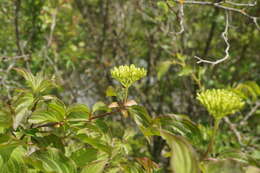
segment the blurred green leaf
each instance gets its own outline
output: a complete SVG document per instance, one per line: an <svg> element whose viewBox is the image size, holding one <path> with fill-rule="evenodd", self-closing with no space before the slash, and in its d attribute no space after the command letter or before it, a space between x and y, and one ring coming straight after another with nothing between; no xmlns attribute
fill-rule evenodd
<svg viewBox="0 0 260 173"><path fill-rule="evenodd" d="M18 146L18 143L14 143L16 144L7 144L10 146L4 146L6 147L1 146L0 149L0 171L2 173L27 173L27 167L25 163L23 158L25 155L25 150L20 146Z"/></svg>
<svg viewBox="0 0 260 173"><path fill-rule="evenodd" d="M67 109L66 112L67 116L71 116L69 115L73 113L78 113L82 114L80 117L88 119L90 115L90 111L88 107L86 105L82 104L72 104L74 105L70 105Z"/></svg>
<svg viewBox="0 0 260 173"><path fill-rule="evenodd" d="M168 115L160 116L156 117L153 121L157 124L163 129L175 134L184 135L193 139L200 140L202 140L202 135L200 130L197 125L197 124L190 120L188 116L183 115L171 114L166 114Z"/></svg>
<svg viewBox="0 0 260 173"><path fill-rule="evenodd" d="M110 110L109 109L107 105L105 103L101 102L97 102L93 105L92 110L93 113L98 111L102 111L106 112Z"/></svg>
<svg viewBox="0 0 260 173"><path fill-rule="evenodd" d="M35 166L43 172L47 172L64 173L75 173L77 172L75 163L70 159L63 155L63 153L53 148L47 148L47 150L42 150L34 152L30 157L34 160L38 161L42 164L33 165Z"/></svg>
<svg viewBox="0 0 260 173"><path fill-rule="evenodd" d="M259 99L260 93L260 87L256 82L252 81L246 81L248 82L241 83L236 86L234 90L235 92L241 96L246 99L253 99L251 100L256 101L258 97Z"/></svg>
<svg viewBox="0 0 260 173"><path fill-rule="evenodd" d="M184 76L190 75L193 71L193 69L191 67L187 66L183 67L183 68L178 74L178 76L181 76L179 77Z"/></svg>
<svg viewBox="0 0 260 173"><path fill-rule="evenodd" d="M161 130L161 136L166 140L169 145L171 149L172 156L171 157L171 163L170 161L172 171L176 172L177 173L200 173L199 164L197 156L194 150L189 142L182 137L171 134L170 133L163 130Z"/></svg>
<svg viewBox="0 0 260 173"><path fill-rule="evenodd" d="M71 158L77 165L77 166L82 167L88 164L88 163L93 161L97 159L98 150L93 148L83 148L81 149L80 149L72 153Z"/></svg>
<svg viewBox="0 0 260 173"><path fill-rule="evenodd" d="M179 53L177 53L176 56L176 58L182 62L185 62L186 58L186 56Z"/></svg>
<svg viewBox="0 0 260 173"><path fill-rule="evenodd" d="M83 134L79 134L78 136L77 134L77 138L81 140L81 141L90 145L95 148L105 152L107 153L111 153L112 149L109 145L100 140L100 138L95 138L87 136Z"/></svg>
<svg viewBox="0 0 260 173"><path fill-rule="evenodd" d="M1 144L0 147L0 155L3 160L4 163L8 161L11 155L15 148L16 149L20 144L18 143L13 143L9 144Z"/></svg>
<svg viewBox="0 0 260 173"><path fill-rule="evenodd" d="M0 127L2 127L6 128L11 127L13 123L12 116L10 112L11 111L5 110L3 107L1 111L0 109Z"/></svg>
<svg viewBox="0 0 260 173"><path fill-rule="evenodd" d="M115 88L111 86L109 86L106 90L106 96L108 97L117 96Z"/></svg>
<svg viewBox="0 0 260 173"><path fill-rule="evenodd" d="M250 166L248 168L247 166L246 173L260 173L260 169L256 167Z"/></svg>
<svg viewBox="0 0 260 173"><path fill-rule="evenodd" d="M19 125L21 125L26 118L27 118L30 113L31 106L32 106L35 100L34 99L33 95L30 93L26 93L17 99L15 103L16 106L14 112L15 110L15 117L13 121L13 128L16 129L17 129Z"/></svg>
<svg viewBox="0 0 260 173"><path fill-rule="evenodd" d="M207 163L206 164L206 173L245 173L244 169L243 168L243 164L239 162L232 160L216 160L214 161L210 161Z"/></svg>
<svg viewBox="0 0 260 173"><path fill-rule="evenodd" d="M132 116L132 117L135 121L138 126L148 127L152 125L152 120L146 109L144 107L136 105L129 107L129 111Z"/></svg>
<svg viewBox="0 0 260 173"><path fill-rule="evenodd" d="M36 110L32 115L30 119L28 120L32 123L40 123L55 122L59 122L63 121L67 114L66 113L66 108L64 104L60 101L52 101L52 102L48 104L47 109Z"/></svg>
<svg viewBox="0 0 260 173"><path fill-rule="evenodd" d="M167 2L162 1L158 1L160 2L157 2L157 6L163 10L165 12L163 13L168 13L169 9L166 3Z"/></svg>
<svg viewBox="0 0 260 173"><path fill-rule="evenodd" d="M83 169L81 172L82 173L102 173L104 169L106 164L107 164L107 160L98 160L100 161L96 161L89 164L85 167Z"/></svg>
<svg viewBox="0 0 260 173"><path fill-rule="evenodd" d="M26 82L28 86L32 91L34 94L38 94L43 93L48 90L52 88L57 87L57 85L51 80L44 78L43 74L41 73L39 73L35 76L30 72L24 69L20 69L16 68L15 69L19 74L23 76L26 81Z"/></svg>
<svg viewBox="0 0 260 173"><path fill-rule="evenodd" d="M167 72L172 64L172 62L170 61L163 61L162 63L161 61L157 67L157 78L160 80Z"/></svg>

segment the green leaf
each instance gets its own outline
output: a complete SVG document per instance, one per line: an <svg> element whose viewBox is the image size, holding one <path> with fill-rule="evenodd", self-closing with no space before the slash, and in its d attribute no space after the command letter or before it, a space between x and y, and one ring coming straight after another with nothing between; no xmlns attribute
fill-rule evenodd
<svg viewBox="0 0 260 173"><path fill-rule="evenodd" d="M24 69L15 68L16 71L26 80L27 84L31 87L33 87L33 82L35 79L35 78L32 73L31 73L28 71Z"/></svg>
<svg viewBox="0 0 260 173"><path fill-rule="evenodd" d="M23 76L26 81L26 82L28 86L32 91L35 94L39 94L44 92L54 87L58 87L57 86L52 80L45 79L42 73L39 73L35 76L30 72L24 69L20 69L16 68L15 70L21 75Z"/></svg>
<svg viewBox="0 0 260 173"><path fill-rule="evenodd" d="M15 148L16 149L19 145L19 143L14 143L10 144L1 144L0 147L0 155L3 160L4 163L8 161L11 155Z"/></svg>
<svg viewBox="0 0 260 173"><path fill-rule="evenodd" d="M13 127L15 130L25 121L28 116L29 116L30 112L27 108L20 110L19 113L17 113L14 119L13 123Z"/></svg>
<svg viewBox="0 0 260 173"><path fill-rule="evenodd" d="M152 125L152 120L146 109L143 107L142 106L134 105L129 108L129 111L135 121L138 126L148 127Z"/></svg>
<svg viewBox="0 0 260 173"><path fill-rule="evenodd" d="M169 9L167 5L164 1L159 1L158 3L157 1L157 6L163 10L165 12L163 13L168 13L169 11Z"/></svg>
<svg viewBox="0 0 260 173"><path fill-rule="evenodd" d="M117 96L115 88L111 86L109 86L106 90L106 96L108 97Z"/></svg>
<svg viewBox="0 0 260 173"><path fill-rule="evenodd" d="M28 170L23 158L25 155L25 150L20 146L16 146L16 144L11 144L11 146L5 149L1 148L0 151L6 150L3 152L6 152L7 156L6 154L5 156L1 155L0 160L0 172L3 173L27 173L27 169ZM10 151L11 153L11 154L9 153Z"/></svg>
<svg viewBox="0 0 260 173"><path fill-rule="evenodd" d="M39 137L35 136L32 137L32 141L36 141L35 142L38 146L43 148L50 147L59 149L63 151L65 151L63 141L61 137L60 139L60 137L53 134L50 134L43 137Z"/></svg>
<svg viewBox="0 0 260 173"><path fill-rule="evenodd" d="M34 98L32 94L30 93L28 93L18 98L15 103L15 110L14 110L16 115L13 121L13 128L15 129L19 128L17 127L22 124L29 114L30 113L30 109L34 102Z"/></svg>
<svg viewBox="0 0 260 173"><path fill-rule="evenodd" d="M182 62L185 62L186 58L186 56L179 53L177 53L176 56L176 58Z"/></svg>
<svg viewBox="0 0 260 173"><path fill-rule="evenodd" d="M112 149L109 145L101 141L99 137L97 138L90 137L83 134L79 134L78 136L77 134L77 138L79 138L82 142L86 143L99 150L103 151L107 153L111 153Z"/></svg>
<svg viewBox="0 0 260 173"><path fill-rule="evenodd" d="M88 119L90 115L90 111L88 107L86 105L82 104L74 104L70 106L69 106L67 110L67 115L70 116L70 114L76 113L80 113L81 114L80 116L81 118L85 118ZM78 116L77 118L79 118Z"/></svg>
<svg viewBox="0 0 260 173"><path fill-rule="evenodd" d="M119 173L121 169L119 168L112 168L108 170L107 169L107 173Z"/></svg>
<svg viewBox="0 0 260 173"><path fill-rule="evenodd" d="M193 71L193 69L189 66L185 66L178 74L178 76L182 77L180 76L186 76L190 75Z"/></svg>
<svg viewBox="0 0 260 173"><path fill-rule="evenodd" d="M98 150L97 150L93 148L84 148L80 149L72 153L71 158L77 165L77 166L82 167L86 165L88 163L93 161L97 159Z"/></svg>
<svg viewBox="0 0 260 173"><path fill-rule="evenodd" d="M104 169L106 164L107 164L107 160L99 160L101 161L96 161L89 164L85 167L84 168L81 172L82 173L102 173Z"/></svg>
<svg viewBox="0 0 260 173"><path fill-rule="evenodd" d="M251 100L256 101L257 99L260 95L260 87L256 82L252 81L247 81L249 82L245 82L238 85L237 86L237 87L233 90L242 97L246 99L253 99Z"/></svg>
<svg viewBox="0 0 260 173"><path fill-rule="evenodd" d="M75 163L70 159L63 155L63 153L62 153L56 149L52 148L47 148L47 150L42 150L34 152L30 157L32 160L40 162L42 164L35 164L31 166L35 166L43 172L47 172L64 173L75 173L77 172Z"/></svg>
<svg viewBox="0 0 260 173"><path fill-rule="evenodd" d="M236 160L244 163L248 165L260 167L260 163L259 160L258 160L254 158L248 153L243 152L239 150L235 150L234 149L230 150L226 150L220 153L219 152L219 157L224 158L233 158L231 159Z"/></svg>
<svg viewBox="0 0 260 173"><path fill-rule="evenodd" d="M54 101L49 104L48 105L47 110L38 110L34 112L33 113L29 121L32 123L40 123L55 122L59 122L63 121L66 116L66 108L64 104L60 101Z"/></svg>
<svg viewBox="0 0 260 173"><path fill-rule="evenodd" d="M53 81L44 79L41 75L37 75L36 78L39 79L35 81L38 83L35 83L34 90L33 89L34 93L43 93L52 88L57 87L54 83Z"/></svg>
<svg viewBox="0 0 260 173"><path fill-rule="evenodd" d="M2 144L9 141L11 138L8 134L0 134L0 144Z"/></svg>
<svg viewBox="0 0 260 173"><path fill-rule="evenodd" d="M105 103L101 102L97 102L93 105L92 110L93 113L98 111L102 111L106 112L110 110L109 109L107 105Z"/></svg>
<svg viewBox="0 0 260 173"><path fill-rule="evenodd" d="M159 81L166 73L169 69L172 64L172 62L170 61L164 61L160 63L159 64L157 68L157 77Z"/></svg>
<svg viewBox="0 0 260 173"><path fill-rule="evenodd" d="M196 124L190 120L188 116L183 115L171 114L167 114L167 115L156 117L154 120L154 122L160 126L163 129L175 134L184 135L193 139L194 138L197 140L202 140L202 135L200 130Z"/></svg>
<svg viewBox="0 0 260 173"><path fill-rule="evenodd" d="M207 162L205 168L206 166L206 173L245 173L244 169L243 168L243 164L234 160L229 159L231 160L225 159L227 160L219 160L211 161Z"/></svg>
<svg viewBox="0 0 260 173"><path fill-rule="evenodd" d="M101 119L97 119L95 122L96 127L98 127L99 128L101 132L105 134L109 132L109 128L105 121L104 121Z"/></svg>
<svg viewBox="0 0 260 173"><path fill-rule="evenodd" d="M189 142L182 137L171 134L170 133L163 130L161 130L161 135L167 142L171 149L172 156L171 157L171 163L170 161L172 171L176 172L177 173L198 173L200 172L199 168L199 164L197 156L194 150Z"/></svg>
<svg viewBox="0 0 260 173"><path fill-rule="evenodd" d="M3 108L2 109L1 111L0 109L0 127L8 128L12 126L13 122L11 113Z"/></svg>

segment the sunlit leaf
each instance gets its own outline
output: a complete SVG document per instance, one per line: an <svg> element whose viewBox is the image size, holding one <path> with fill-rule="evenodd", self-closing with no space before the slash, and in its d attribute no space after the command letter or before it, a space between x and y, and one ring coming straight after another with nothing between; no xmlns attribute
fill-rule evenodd
<svg viewBox="0 0 260 173"><path fill-rule="evenodd" d="M87 165L87 163L91 162L97 159L98 150L97 150L93 148L83 148L81 149L80 149L72 153L71 159L75 161L74 162L78 165L76 166L82 167L86 165Z"/></svg>
<svg viewBox="0 0 260 173"><path fill-rule="evenodd" d="M245 173L243 166L243 164L234 160L229 159L231 160L225 159L227 160L216 160L208 161L206 164L206 172L209 173Z"/></svg>
<svg viewBox="0 0 260 173"><path fill-rule="evenodd" d="M4 149L1 146L0 153L0 172L3 173L27 173L27 167L25 163L23 158L25 155L25 151L20 145L20 147L15 144L11 144L9 147ZM4 155L2 154L5 153Z"/></svg>
<svg viewBox="0 0 260 173"><path fill-rule="evenodd" d="M33 153L30 157L34 160L40 161L41 163L40 167L38 164L37 168L41 170L42 172L46 172L65 173L75 173L77 172L75 163L70 159L64 156L63 153L59 152L57 149L49 148L48 149L48 150L37 151Z"/></svg>
<svg viewBox="0 0 260 173"><path fill-rule="evenodd" d="M92 112L103 111L105 112L109 110L108 106L104 103L102 102L98 102L94 104L92 108Z"/></svg>
<svg viewBox="0 0 260 173"><path fill-rule="evenodd" d="M241 96L246 99L250 98L255 101L260 95L260 87L257 83L252 81L247 81L249 82L246 82L238 84L234 90L235 92Z"/></svg>
<svg viewBox="0 0 260 173"><path fill-rule="evenodd" d="M14 150L15 149L19 146L19 143L13 143L11 144L1 144L0 147L0 155L3 160L4 163L8 161L9 159L9 158Z"/></svg>
<svg viewBox="0 0 260 173"><path fill-rule="evenodd" d="M43 93L48 90L54 87L57 87L57 85L51 80L45 78L42 73L39 73L35 76L30 72L24 69L20 69L16 68L15 69L19 74L23 76L26 81L26 82L28 86L32 91L32 92L36 94Z"/></svg>
<svg viewBox="0 0 260 173"><path fill-rule="evenodd" d="M6 110L2 108L2 110L0 110L0 127L4 127L6 128L11 127L13 122L12 123L13 119L12 121L12 116L10 112L11 111Z"/></svg>
<svg viewBox="0 0 260 173"><path fill-rule="evenodd" d="M197 156L194 150L189 142L182 137L171 134L168 132L161 130L161 135L167 142L171 149L172 156L171 157L171 163L170 161L172 171L176 172L177 173L200 173L199 164Z"/></svg>
<svg viewBox="0 0 260 173"><path fill-rule="evenodd" d="M152 120L146 109L144 107L136 105L129 107L129 109L128 109L133 118L139 127L140 126L147 127L151 126Z"/></svg>
<svg viewBox="0 0 260 173"><path fill-rule="evenodd" d="M98 160L100 161L96 161L89 164L85 167L83 169L81 172L82 173L102 173L104 169L106 164L107 164L107 160Z"/></svg>
<svg viewBox="0 0 260 173"><path fill-rule="evenodd" d="M113 150L112 149L108 144L106 144L99 139L101 138L95 138L87 136L83 134L79 134L81 135L77 135L77 138L81 140L81 141L90 145L95 148L105 152L108 153L109 153Z"/></svg>
<svg viewBox="0 0 260 173"><path fill-rule="evenodd" d="M29 93L24 95L19 98L18 99L15 103L16 106L14 112L15 110L15 116L13 122L13 128L15 129L27 118L30 113L30 109L34 102L34 98L32 94Z"/></svg>
<svg viewBox="0 0 260 173"><path fill-rule="evenodd" d="M156 117L153 121L157 124L163 129L167 130L175 134L184 135L191 138L196 138L199 140L203 139L202 138L202 135L199 128L198 128L197 124L190 120L188 116L182 115L172 114L169 114L165 115Z"/></svg>
<svg viewBox="0 0 260 173"><path fill-rule="evenodd" d="M29 121L32 123L38 123L55 122L59 122L63 121L66 116L66 108L64 104L62 102L58 101L54 101L50 103L49 102L47 109L36 110L32 115Z"/></svg>
<svg viewBox="0 0 260 173"><path fill-rule="evenodd" d="M163 10L165 12L163 13L168 13L169 10L167 5L166 2L162 1L158 1L160 2L157 2L157 6Z"/></svg>
<svg viewBox="0 0 260 173"><path fill-rule="evenodd" d="M69 106L66 111L67 116L71 116L69 115L77 113L82 115L76 117L79 118L79 117L88 119L90 115L90 111L88 107L86 105L82 104L74 104L70 106Z"/></svg>

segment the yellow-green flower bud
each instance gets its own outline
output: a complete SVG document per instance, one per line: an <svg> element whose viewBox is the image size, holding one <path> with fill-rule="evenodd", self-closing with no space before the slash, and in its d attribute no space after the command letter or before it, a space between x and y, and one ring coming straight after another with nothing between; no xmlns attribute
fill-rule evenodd
<svg viewBox="0 0 260 173"><path fill-rule="evenodd" d="M233 114L238 111L244 106L244 102L242 100L238 95L231 91L224 89L210 89L212 90L207 90L197 94L197 98L206 108L211 115L216 119L220 119L228 115Z"/></svg>
<svg viewBox="0 0 260 173"><path fill-rule="evenodd" d="M125 65L117 67L115 67L111 70L111 74L113 78L119 81L125 88L129 88L133 83L142 78L146 76L147 72L144 68L138 68L133 65L133 64L129 66Z"/></svg>

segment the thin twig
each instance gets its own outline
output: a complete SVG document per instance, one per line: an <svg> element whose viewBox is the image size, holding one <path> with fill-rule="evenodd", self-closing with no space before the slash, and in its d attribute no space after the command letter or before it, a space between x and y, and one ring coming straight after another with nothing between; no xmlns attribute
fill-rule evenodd
<svg viewBox="0 0 260 173"><path fill-rule="evenodd" d="M29 55L20 55L18 56L0 56L0 61L8 61L16 59L21 59L28 60L29 59Z"/></svg>
<svg viewBox="0 0 260 173"><path fill-rule="evenodd" d="M50 35L49 35L47 47L50 47L53 39L53 34L56 24L57 9L58 8L56 8L52 15L52 22L50 30Z"/></svg>
<svg viewBox="0 0 260 173"><path fill-rule="evenodd" d="M247 17L253 21L256 26L259 31L260 29L260 27L257 21L258 18L259 20L259 17L252 16L245 12L244 10L235 8L229 7L222 5L221 4L223 3L218 3L206 1L187 1L181 2L178 0L173 0L173 1L178 3L185 4L190 5L188 4L195 5L203 5L212 6L222 9L226 11L235 12L233 13L238 13L246 17ZM256 6L257 3L251 4L253 3L244 4L238 3L234 3L231 5L242 6L250 6L248 7ZM230 1L227 2L231 3Z"/></svg>
<svg viewBox="0 0 260 173"><path fill-rule="evenodd" d="M258 109L260 106L260 102L256 102L255 106L253 107L249 113L245 116L243 120L241 120L240 125L244 125L249 118L253 115L254 115L254 114Z"/></svg>
<svg viewBox="0 0 260 173"><path fill-rule="evenodd" d="M222 32L222 38L224 39L226 46L225 52L225 56L222 58L216 61L213 61L205 60L197 56L193 56L197 59L198 59L197 63L206 63L214 65L218 64L224 61L229 58L230 55L229 54L230 45L228 41L228 35L229 21L228 12L226 12L226 23L224 32Z"/></svg>
<svg viewBox="0 0 260 173"><path fill-rule="evenodd" d="M230 122L229 118L228 117L224 117L224 121L228 124L230 129L232 130L236 137L240 145L243 145L242 140L241 134L239 132L236 128L236 125Z"/></svg>
<svg viewBox="0 0 260 173"><path fill-rule="evenodd" d="M225 1L224 3L230 4L236 6L243 6L252 7L257 5L257 2L256 1L252 3L238 3L230 1Z"/></svg>
<svg viewBox="0 0 260 173"><path fill-rule="evenodd" d="M182 34L183 33L185 29L184 28L184 7L182 3L180 4L179 5L179 11L180 25L181 28L179 32L176 33L176 35Z"/></svg>

